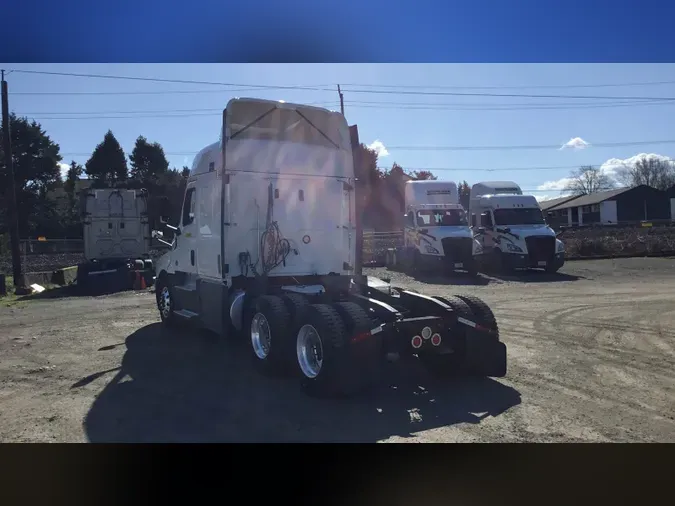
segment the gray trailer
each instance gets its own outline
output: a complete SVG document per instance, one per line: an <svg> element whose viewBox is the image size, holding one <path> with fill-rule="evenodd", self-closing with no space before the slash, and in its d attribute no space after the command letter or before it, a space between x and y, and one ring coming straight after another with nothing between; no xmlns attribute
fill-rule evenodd
<svg viewBox="0 0 675 506"><path fill-rule="evenodd" d="M148 215L148 195L146 190L108 189L88 189L80 194L81 215L83 226L84 250L85 262L78 265L77 282L78 288L83 291L116 291L146 286L152 283L154 270L150 254L150 229Z"/></svg>

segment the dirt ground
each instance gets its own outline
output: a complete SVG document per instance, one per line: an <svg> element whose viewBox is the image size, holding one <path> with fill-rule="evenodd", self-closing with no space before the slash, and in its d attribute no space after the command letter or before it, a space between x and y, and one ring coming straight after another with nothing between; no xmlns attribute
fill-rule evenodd
<svg viewBox="0 0 675 506"><path fill-rule="evenodd" d="M294 380L265 378L252 369L248 348L190 328L167 332L161 328L151 292L131 292L95 297L68 296L6 304L0 306L0 442L11 442L493 442L675 442L675 258L570 261L557 276L534 272L506 278L483 277L477 284L463 277L418 279L376 268L368 272L427 294L475 293L493 306L509 353L509 369L506 379L432 381L418 365L390 366L378 387L359 398L337 401L311 399L302 394Z"/></svg>

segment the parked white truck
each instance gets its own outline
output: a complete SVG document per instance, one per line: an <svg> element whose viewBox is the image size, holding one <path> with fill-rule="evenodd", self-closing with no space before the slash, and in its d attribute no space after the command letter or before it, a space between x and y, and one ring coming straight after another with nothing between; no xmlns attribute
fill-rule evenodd
<svg viewBox="0 0 675 506"><path fill-rule="evenodd" d="M480 266L491 267L505 272L515 268L542 268L551 273L555 272L563 266L565 258L564 245L556 236L555 232L547 225L538 202L534 196L524 195L521 189L515 182L505 181L478 182L471 187L469 211L474 235L480 245L475 256Z"/></svg>
<svg viewBox="0 0 675 506"><path fill-rule="evenodd" d="M109 189L86 189L80 195L80 209L83 226L84 252L85 262L78 265L77 278L78 290L102 289L106 291L112 291L132 288L135 279L141 274L149 285L152 279L153 267L149 256L151 236L148 215L148 192L144 190Z"/></svg>
<svg viewBox="0 0 675 506"><path fill-rule="evenodd" d="M476 244L465 211L460 203L457 185L451 181L409 181L405 183L404 199L405 205L405 214L403 218L403 246L387 249L385 262L388 268L401 268L412 270L431 268L450 270L465 270L473 276L477 273L476 265L473 254Z"/></svg>
<svg viewBox="0 0 675 506"><path fill-rule="evenodd" d="M166 325L184 319L220 334L242 337L249 343L253 362L267 372L285 372L298 376L306 392L319 395L350 394L368 385L385 357L392 361L404 355L420 360L434 372L459 372L487 376L503 376L506 372L506 347L500 342L497 324L491 309L477 297L463 296L444 298L417 294L362 275L356 248L360 219L356 211L354 159L350 128L341 114L316 107L264 100L232 99L224 110L221 142L208 145L195 158L187 184L180 223L166 227L174 232L170 250L156 262L156 300L161 319ZM155 237L164 237L163 231L154 231Z"/></svg>

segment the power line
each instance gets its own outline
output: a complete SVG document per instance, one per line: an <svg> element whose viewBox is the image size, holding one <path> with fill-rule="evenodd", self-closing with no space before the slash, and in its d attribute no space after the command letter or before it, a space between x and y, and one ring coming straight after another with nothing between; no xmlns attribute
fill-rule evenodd
<svg viewBox="0 0 675 506"><path fill-rule="evenodd" d="M633 96L603 96L581 95L540 94L524 94L502 93L457 92L433 92L411 91L377 90L346 89L345 93L362 93L385 94L416 95L443 96L460 96L491 97L530 98L554 98L571 99L616 100L654 100L675 101L675 97L655 97Z"/></svg>
<svg viewBox="0 0 675 506"><path fill-rule="evenodd" d="M406 91L377 89L350 89L344 91L350 93L416 95L443 96L461 96L527 98L553 98L593 100L652 100L675 101L675 97L614 96L570 95L548 94L524 94L502 93L458 92ZM154 82L184 84L194 84L243 87L254 89L280 89L314 91L335 91L331 88L316 86L249 85L209 81L184 80L140 77L134 76L122 76L95 74L83 74L77 73L22 70L14 69L14 72L41 75L53 75L77 77Z"/></svg>
<svg viewBox="0 0 675 506"><path fill-rule="evenodd" d="M462 104L440 103L436 104L430 103L425 104L386 102L370 102L346 101L351 107L364 108L413 110L417 109L446 111L451 110L465 110L488 111L513 110L588 109L610 107L657 105L675 105L675 102L663 102L659 101L649 102L613 102L602 104L569 104L565 105L501 104ZM81 111L19 112L15 114L31 116L57 115L102 115L117 114L126 115L147 114L152 115L156 114L162 118L164 114L179 113L185 113L189 115L208 112L220 116L223 108L193 108L191 109L175 109L144 111L140 110L132 111ZM314 105L330 107L339 105L337 101L327 101L325 102L309 102L304 105ZM100 119L96 116L89 118L66 117L62 118L45 118L48 119Z"/></svg>
<svg viewBox="0 0 675 506"><path fill-rule="evenodd" d="M255 88L245 88L241 89L221 89L199 90L164 90L142 91L116 91L86 92L82 91L74 92L12 92L11 95L49 96L90 96L131 95L160 95L183 94L221 93L245 91L255 91Z"/></svg>
<svg viewBox="0 0 675 506"><path fill-rule="evenodd" d="M530 145L476 146L387 146L387 150L430 151L493 151L547 149L560 149L562 146L557 144L553 145ZM592 147L617 147L647 145L666 144L675 144L675 140L652 140L650 141L614 142L588 144ZM167 152L164 154L177 156L184 155L194 155L199 151L183 151L181 152ZM62 155L71 156L87 156L92 153L62 153ZM465 170L463 169L452 169L455 170ZM433 169L424 169L428 171ZM483 171L488 169L479 169Z"/></svg>
<svg viewBox="0 0 675 506"><path fill-rule="evenodd" d="M208 112L222 115L223 108L191 108L187 109L150 110L120 111L99 111L73 112L69 111L35 112L15 112L19 115L34 115L38 116L43 115L81 115L90 114L94 115L121 114L153 114L176 113L187 113ZM337 101L325 101L323 102L310 102L304 105L334 105L338 103Z"/></svg>
<svg viewBox="0 0 675 506"><path fill-rule="evenodd" d="M496 172L529 171L562 170L569 170L578 169L581 165L570 165L566 166L545 166L523 167L490 168L482 168L438 167L404 167L404 170L409 171L450 172ZM378 167L379 170L389 171L393 167ZM600 167L600 165L595 165L592 167Z"/></svg>
<svg viewBox="0 0 675 506"><path fill-rule="evenodd" d="M675 84L675 81L654 81L650 82L614 83L592 84L552 85L507 85L477 86L439 85L384 85L350 83L346 83L342 86L376 87L385 88L418 89L560 89L583 88L623 87L667 85Z"/></svg>
<svg viewBox="0 0 675 506"><path fill-rule="evenodd" d="M13 72L28 74L79 77L102 79L127 80L162 83L183 84L193 84L223 86L231 86L249 89L271 89L276 90L281 89L298 90L321 91L333 91L327 88L328 85L308 86L286 85L256 85L218 82L210 81L185 80L177 79L154 78L135 76L122 76L99 74L88 74L78 73L22 70L14 69Z"/></svg>
<svg viewBox="0 0 675 506"><path fill-rule="evenodd" d="M567 104L563 105L541 104L520 104L516 105L506 104L415 104L411 103L405 104L381 102L381 103L374 102L370 104L366 103L355 103L352 101L347 101L351 108L389 109L404 110L459 111L518 111L541 110L576 110L623 107L639 107L657 105L674 105L675 101L663 101L656 100L652 101L618 102L612 102L597 104Z"/></svg>
<svg viewBox="0 0 675 506"><path fill-rule="evenodd" d="M624 107L640 107L658 105L675 105L675 102L652 101L648 102L594 104L573 104L562 106L539 105L512 107L507 105L494 107L474 105L460 105L453 107L446 107L447 104L410 106L384 102L380 104L363 104L348 102L352 108L388 109L403 110L456 111L496 112L501 111L567 110L575 110ZM93 119L107 119L168 118L175 117L179 118L205 116L218 116L222 115L222 109L210 108L203 109L188 109L141 111L107 111L73 112L67 111L35 112L15 112L22 116L39 116L44 120L70 120ZM317 105L329 108L338 106L338 102L310 102L305 105Z"/></svg>
<svg viewBox="0 0 675 506"><path fill-rule="evenodd" d="M387 146L387 150L407 150L411 151L416 150L423 151L427 150L434 151L495 151L518 150L553 149L562 149L561 145L515 145L511 146ZM642 141L624 142L602 143L595 143L589 145L593 147L618 147L644 145L667 144L675 144L675 140L659 140L655 141Z"/></svg>

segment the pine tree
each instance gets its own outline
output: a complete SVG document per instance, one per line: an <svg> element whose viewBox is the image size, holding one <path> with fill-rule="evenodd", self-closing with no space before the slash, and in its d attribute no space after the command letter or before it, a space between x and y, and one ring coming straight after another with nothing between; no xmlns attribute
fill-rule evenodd
<svg viewBox="0 0 675 506"><path fill-rule="evenodd" d="M128 176L128 171L126 157L124 151L112 132L108 130L104 137L103 141L97 145L91 156L85 165L86 169L86 173L93 181L93 187L112 187L119 183L127 180Z"/></svg>

